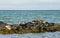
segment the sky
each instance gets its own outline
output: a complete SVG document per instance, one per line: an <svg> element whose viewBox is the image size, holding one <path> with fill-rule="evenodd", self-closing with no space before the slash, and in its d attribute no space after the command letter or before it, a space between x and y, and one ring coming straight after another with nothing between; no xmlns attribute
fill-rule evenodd
<svg viewBox="0 0 60 38"><path fill-rule="evenodd" d="M0 10L60 10L60 0L0 0Z"/></svg>

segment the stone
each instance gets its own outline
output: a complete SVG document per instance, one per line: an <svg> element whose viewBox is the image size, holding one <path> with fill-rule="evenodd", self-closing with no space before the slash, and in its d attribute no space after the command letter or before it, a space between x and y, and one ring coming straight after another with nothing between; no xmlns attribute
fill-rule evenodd
<svg viewBox="0 0 60 38"><path fill-rule="evenodd" d="M1 21L0 22L0 29L5 29L5 27L7 24Z"/></svg>
<svg viewBox="0 0 60 38"><path fill-rule="evenodd" d="M6 25L5 27L9 30L11 30L12 29L10 25Z"/></svg>

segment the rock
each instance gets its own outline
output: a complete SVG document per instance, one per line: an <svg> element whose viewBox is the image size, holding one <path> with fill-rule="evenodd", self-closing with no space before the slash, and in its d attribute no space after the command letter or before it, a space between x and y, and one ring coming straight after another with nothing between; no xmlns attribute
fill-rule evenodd
<svg viewBox="0 0 60 38"><path fill-rule="evenodd" d="M5 27L9 30L13 29L12 28L11 25L6 25Z"/></svg>
<svg viewBox="0 0 60 38"><path fill-rule="evenodd" d="M18 26L19 25L14 24L12 25L11 26L12 31L13 30L17 30Z"/></svg>
<svg viewBox="0 0 60 38"><path fill-rule="evenodd" d="M31 29L31 28L33 24L32 22L27 22L25 25L27 29Z"/></svg>
<svg viewBox="0 0 60 38"><path fill-rule="evenodd" d="M19 24L19 28L20 27L25 29L26 25L25 26L25 22L20 22Z"/></svg>
<svg viewBox="0 0 60 38"><path fill-rule="evenodd" d="M38 22L43 23L43 20L41 19L36 19L31 22Z"/></svg>
<svg viewBox="0 0 60 38"><path fill-rule="evenodd" d="M45 26L48 27L49 25L49 23L47 22L45 22Z"/></svg>
<svg viewBox="0 0 60 38"><path fill-rule="evenodd" d="M24 22L20 22L19 24L7 24L1 21L0 22L0 28L2 28L3 30L0 30L1 33L29 33L33 32L34 33L39 33L44 31L45 32L54 32L58 29L60 32L60 24L58 27L56 24L56 27L54 23L49 23L47 22L43 23L43 20L37 19L35 20L32 21L34 22L26 22L28 23ZM4 30L3 28L4 28L6 29ZM9 30L6 30L7 28ZM1 31L2 31L3 32L1 32Z"/></svg>
<svg viewBox="0 0 60 38"><path fill-rule="evenodd" d="M38 19L35 19L31 22L38 22Z"/></svg>
<svg viewBox="0 0 60 38"><path fill-rule="evenodd" d="M23 22L18 23L21 24L25 24L25 22L21 21Z"/></svg>
<svg viewBox="0 0 60 38"><path fill-rule="evenodd" d="M7 24L1 21L0 22L0 29L5 29L5 27Z"/></svg>
<svg viewBox="0 0 60 38"><path fill-rule="evenodd" d="M37 20L33 20L34 24L34 27L38 30L43 31L44 29L43 30L44 26L43 20L39 19L35 19Z"/></svg>
<svg viewBox="0 0 60 38"><path fill-rule="evenodd" d="M36 19L31 22L34 22L36 24L42 24L43 22L44 21L40 19Z"/></svg>

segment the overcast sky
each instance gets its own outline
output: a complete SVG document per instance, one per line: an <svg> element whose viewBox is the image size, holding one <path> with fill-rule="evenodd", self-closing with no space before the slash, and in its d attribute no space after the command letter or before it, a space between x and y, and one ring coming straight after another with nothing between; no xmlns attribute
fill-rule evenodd
<svg viewBox="0 0 60 38"><path fill-rule="evenodd" d="M0 10L60 10L60 0L0 0Z"/></svg>

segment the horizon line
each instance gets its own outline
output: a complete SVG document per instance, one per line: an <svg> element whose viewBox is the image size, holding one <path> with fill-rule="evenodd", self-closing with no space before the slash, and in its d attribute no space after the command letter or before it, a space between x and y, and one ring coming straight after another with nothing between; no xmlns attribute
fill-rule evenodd
<svg viewBox="0 0 60 38"><path fill-rule="evenodd" d="M50 10L49 8L48 10ZM9 10L9 9L8 8L8 10ZM24 10L25 10L25 9L24 8ZM33 10L33 9L32 8L32 10ZM35 10L36 10L36 9L35 8ZM54 10L55 10L55 9L54 8Z"/></svg>

